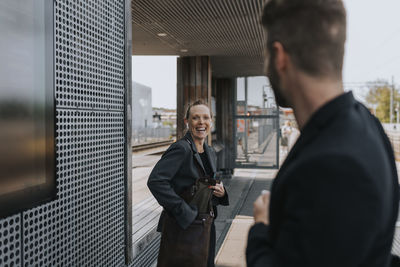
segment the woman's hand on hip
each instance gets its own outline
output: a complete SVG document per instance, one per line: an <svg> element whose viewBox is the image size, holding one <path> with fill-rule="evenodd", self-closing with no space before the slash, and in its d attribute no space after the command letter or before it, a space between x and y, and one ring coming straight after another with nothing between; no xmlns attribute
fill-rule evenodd
<svg viewBox="0 0 400 267"><path fill-rule="evenodd" d="M213 195L217 197L223 197L225 195L225 191L222 181L220 183L215 185L216 186L210 186L211 189L213 189Z"/></svg>

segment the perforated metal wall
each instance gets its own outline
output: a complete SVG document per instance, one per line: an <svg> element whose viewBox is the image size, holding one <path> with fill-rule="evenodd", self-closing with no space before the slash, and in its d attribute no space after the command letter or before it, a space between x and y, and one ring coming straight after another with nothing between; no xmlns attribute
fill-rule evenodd
<svg viewBox="0 0 400 267"><path fill-rule="evenodd" d="M20 266L21 262L21 222L20 215L14 215L0 221L0 266Z"/></svg>
<svg viewBox="0 0 400 267"><path fill-rule="evenodd" d="M123 111L124 103L124 0L93 0L89 1L69 0L57 0L55 4L55 22L56 102L58 108L78 108L102 110L112 110Z"/></svg>
<svg viewBox="0 0 400 267"><path fill-rule="evenodd" d="M125 264L125 189L124 185L125 155L125 108L124 103L125 91L125 0L55 0L54 5L55 84L56 108L56 159L58 199L22 213L0 220L0 266L120 266Z"/></svg>

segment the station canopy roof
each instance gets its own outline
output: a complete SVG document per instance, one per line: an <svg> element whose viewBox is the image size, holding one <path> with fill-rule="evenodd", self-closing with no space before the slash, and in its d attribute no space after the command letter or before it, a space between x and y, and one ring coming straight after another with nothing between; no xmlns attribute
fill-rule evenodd
<svg viewBox="0 0 400 267"><path fill-rule="evenodd" d="M168 55L191 56L210 56L213 76L219 77L258 76L263 74L263 31L260 21L264 0L132 0L132 25L133 55Z"/></svg>

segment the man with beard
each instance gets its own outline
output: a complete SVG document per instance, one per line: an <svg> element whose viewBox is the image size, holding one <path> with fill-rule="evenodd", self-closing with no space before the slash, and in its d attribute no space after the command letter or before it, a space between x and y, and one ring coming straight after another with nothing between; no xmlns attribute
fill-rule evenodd
<svg viewBox="0 0 400 267"><path fill-rule="evenodd" d="M301 134L282 166L275 179L270 192L261 195L254 203L254 213L255 225L250 229L246 253L248 266L273 266L342 267L359 266L382 267L389 266L391 259L391 249L398 209L398 180L392 148L378 120L360 103L355 100L351 92L344 93L342 85L342 70L346 29L346 13L341 0L270 0L265 5L262 20L266 33L266 56L267 74L279 105L293 109Z"/></svg>

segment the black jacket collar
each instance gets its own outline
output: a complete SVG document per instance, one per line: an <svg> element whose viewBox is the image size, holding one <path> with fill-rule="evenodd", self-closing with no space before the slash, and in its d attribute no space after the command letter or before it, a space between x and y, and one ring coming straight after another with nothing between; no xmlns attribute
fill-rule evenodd
<svg viewBox="0 0 400 267"><path fill-rule="evenodd" d="M202 169L204 173L203 174L207 173L206 172L200 156L197 150L196 146L190 133L191 132L187 132L185 136L183 137L187 140L191 147L195 159ZM216 171L215 160L212 154L210 147L205 143L204 144L204 150L207 156L207 158L209 162L213 172L214 174Z"/></svg>
<svg viewBox="0 0 400 267"><path fill-rule="evenodd" d="M349 108L357 103L351 91L347 93L344 93L330 101L319 109L314 113L306 124L301 132L301 134L288 156L288 159L295 157L298 152L299 151L310 142L315 139L315 137L324 127L330 123L335 116L342 112L346 112ZM286 159L285 162L289 162Z"/></svg>

